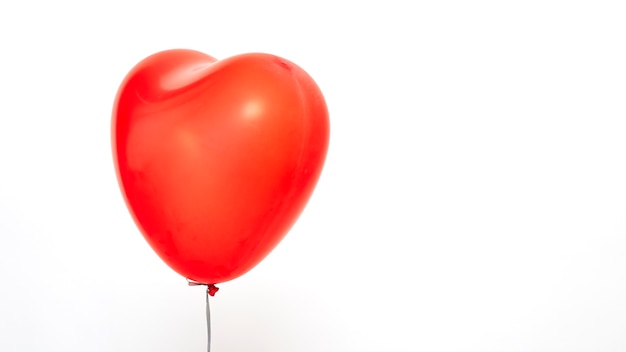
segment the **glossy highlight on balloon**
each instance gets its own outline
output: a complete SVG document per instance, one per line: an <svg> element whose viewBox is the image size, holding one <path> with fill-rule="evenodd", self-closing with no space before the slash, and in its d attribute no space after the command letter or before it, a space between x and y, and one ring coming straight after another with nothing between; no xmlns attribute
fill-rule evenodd
<svg viewBox="0 0 626 352"><path fill-rule="evenodd" d="M165 263L182 276L199 283L214 284L229 281L246 273L267 256L288 232L301 214L313 192L322 171L329 143L329 122L327 106L319 87L303 69L288 60L270 54L250 53L219 60L197 51L179 49L160 52L148 57L133 67L120 86L114 105L112 120L112 142L114 162L120 187L130 213L147 242Z"/></svg>

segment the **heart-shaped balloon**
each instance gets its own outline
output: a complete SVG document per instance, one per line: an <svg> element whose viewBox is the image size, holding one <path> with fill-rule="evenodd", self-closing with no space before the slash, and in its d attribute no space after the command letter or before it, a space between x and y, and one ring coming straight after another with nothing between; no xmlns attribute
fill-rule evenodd
<svg viewBox="0 0 626 352"><path fill-rule="evenodd" d="M197 51L180 49L160 52L145 58L129 72L120 87L115 101L112 119L112 140L114 161L119 183L129 211L149 244L165 263L182 276L201 283L212 284L228 281L245 274L267 256L287 233L300 215L313 191L323 168L329 141L329 123L327 107L321 91L312 78L302 68L287 60L270 54L250 53L219 60Z"/></svg>

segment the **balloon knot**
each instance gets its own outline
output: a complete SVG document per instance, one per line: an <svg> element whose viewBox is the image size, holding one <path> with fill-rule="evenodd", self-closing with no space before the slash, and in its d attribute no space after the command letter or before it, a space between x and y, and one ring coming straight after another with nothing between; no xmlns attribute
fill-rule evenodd
<svg viewBox="0 0 626 352"><path fill-rule="evenodd" d="M215 294L219 289L218 287L213 284L209 284L207 287L208 292L210 296L214 296Z"/></svg>
<svg viewBox="0 0 626 352"><path fill-rule="evenodd" d="M189 279L187 279L189 287L190 286L207 286L207 292L210 296L214 296L215 294L219 289L215 284L207 284L199 282L194 281Z"/></svg>

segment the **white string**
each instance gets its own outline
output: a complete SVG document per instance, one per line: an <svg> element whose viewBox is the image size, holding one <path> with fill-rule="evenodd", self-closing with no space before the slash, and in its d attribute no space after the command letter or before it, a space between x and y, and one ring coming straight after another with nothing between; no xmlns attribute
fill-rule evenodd
<svg viewBox="0 0 626 352"><path fill-rule="evenodd" d="M207 286L206 295L206 310L207 330L207 352L210 352L211 348L211 326L210 313L209 294L209 290Z"/></svg>
<svg viewBox="0 0 626 352"><path fill-rule="evenodd" d="M212 285L197 282L187 279L189 286L207 286L206 293L206 310L207 332L207 352L210 352L211 348L211 327L210 312L209 295L213 295L218 290L216 286L211 284Z"/></svg>

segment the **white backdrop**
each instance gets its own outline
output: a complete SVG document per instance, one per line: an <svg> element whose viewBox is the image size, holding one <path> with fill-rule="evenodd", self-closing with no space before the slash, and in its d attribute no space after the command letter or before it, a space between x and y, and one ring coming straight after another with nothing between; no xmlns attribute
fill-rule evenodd
<svg viewBox="0 0 626 352"><path fill-rule="evenodd" d="M284 57L303 67L316 80L326 97L331 117L331 139L327 163L315 193L295 227L268 258L246 275L225 284L212 300L213 351L496 351L625 351L626 342L626 4L622 1L350 1L126 1L76 2L60 1L2 1L0 11L0 351L205 351L204 290L190 287L155 255L138 232L125 207L115 177L110 146L110 115L116 90L129 69L146 56L165 49L186 48L202 51L219 59L247 52L266 52Z"/></svg>

